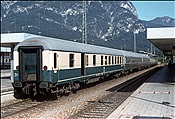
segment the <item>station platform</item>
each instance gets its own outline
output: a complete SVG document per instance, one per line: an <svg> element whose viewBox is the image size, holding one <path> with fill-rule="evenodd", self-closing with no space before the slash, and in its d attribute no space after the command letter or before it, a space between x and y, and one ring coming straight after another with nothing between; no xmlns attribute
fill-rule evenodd
<svg viewBox="0 0 175 119"><path fill-rule="evenodd" d="M11 72L10 69L1 69L1 78L11 77L9 76L11 76Z"/></svg>
<svg viewBox="0 0 175 119"><path fill-rule="evenodd" d="M107 119L175 119L175 83L173 80L173 72L172 74L167 66L165 66L156 73L151 77L138 89L123 103L110 115L109 115Z"/></svg>

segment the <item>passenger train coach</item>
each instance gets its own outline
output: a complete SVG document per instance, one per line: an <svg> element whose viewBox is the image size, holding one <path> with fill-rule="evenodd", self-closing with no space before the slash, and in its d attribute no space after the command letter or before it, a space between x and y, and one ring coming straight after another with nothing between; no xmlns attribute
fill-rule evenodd
<svg viewBox="0 0 175 119"><path fill-rule="evenodd" d="M120 50L81 43L74 42L58 39L43 37L38 37L34 38L28 39L20 43L15 47L14 52L14 80L13 84L14 90L14 95L17 99L27 94L33 95L40 94L54 93L58 94L62 94L72 92L79 88L81 84L86 84L87 81L95 77L99 77L103 80L106 75L118 73L119 74L123 74L127 72L131 72L137 69L142 69L157 64L157 60L154 58L150 61L150 57L143 54L136 53Z"/></svg>

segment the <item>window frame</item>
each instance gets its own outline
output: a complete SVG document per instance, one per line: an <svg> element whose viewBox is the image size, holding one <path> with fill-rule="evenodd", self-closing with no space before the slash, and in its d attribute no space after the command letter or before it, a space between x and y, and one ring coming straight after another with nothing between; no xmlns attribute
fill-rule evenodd
<svg viewBox="0 0 175 119"><path fill-rule="evenodd" d="M96 55L93 55L93 66L96 66Z"/></svg>
<svg viewBox="0 0 175 119"><path fill-rule="evenodd" d="M89 55L85 55L85 65L88 66L89 65L88 56Z"/></svg>
<svg viewBox="0 0 175 119"><path fill-rule="evenodd" d="M111 63L111 56L109 56L108 61L109 66Z"/></svg>
<svg viewBox="0 0 175 119"><path fill-rule="evenodd" d="M105 56L105 65L107 65L108 64L107 60L108 60L107 56Z"/></svg>
<svg viewBox="0 0 175 119"><path fill-rule="evenodd" d="M105 64L103 63L104 59L103 61L103 55L101 55L101 65Z"/></svg>
<svg viewBox="0 0 175 119"><path fill-rule="evenodd" d="M57 53L54 53L54 68L57 68Z"/></svg>
<svg viewBox="0 0 175 119"><path fill-rule="evenodd" d="M74 67L74 63L75 59L74 58L74 54L70 53L72 54L69 54L69 67Z"/></svg>

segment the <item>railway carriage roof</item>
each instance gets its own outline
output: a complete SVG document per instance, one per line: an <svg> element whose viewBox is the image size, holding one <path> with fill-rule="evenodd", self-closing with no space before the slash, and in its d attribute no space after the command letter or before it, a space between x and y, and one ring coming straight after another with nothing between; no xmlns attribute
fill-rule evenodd
<svg viewBox="0 0 175 119"><path fill-rule="evenodd" d="M122 50L122 54L126 57L131 57L144 58L148 58L150 57L143 54L132 52Z"/></svg>
<svg viewBox="0 0 175 119"><path fill-rule="evenodd" d="M45 49L43 50L56 50L60 51L75 52L89 53L96 54L101 54L116 55L128 57L142 57L147 58L149 57L142 54L132 52L121 50L115 49L104 47L81 43L70 41L58 39L46 37L41 36L41 37L30 38L25 40L21 42L16 46L14 50L17 50L19 46L41 46Z"/></svg>
<svg viewBox="0 0 175 119"><path fill-rule="evenodd" d="M71 52L80 52L84 53L101 54L117 55L121 56L123 55L121 51L121 50L109 48L98 46L86 44L74 42L72 41L68 41L59 39L44 37L39 37L35 38L31 38L23 41L16 46L14 50L17 50L19 46L43 46L44 50L55 50Z"/></svg>

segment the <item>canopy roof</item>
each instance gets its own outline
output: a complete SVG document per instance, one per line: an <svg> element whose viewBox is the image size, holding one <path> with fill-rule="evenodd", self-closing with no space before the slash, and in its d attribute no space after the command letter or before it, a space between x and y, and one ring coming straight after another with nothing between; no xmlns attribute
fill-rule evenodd
<svg viewBox="0 0 175 119"><path fill-rule="evenodd" d="M1 47L12 47L10 46L14 44L15 45L29 38L36 37L43 37L41 36L32 34L24 33L9 33L5 34L1 34Z"/></svg>
<svg viewBox="0 0 175 119"><path fill-rule="evenodd" d="M149 40L157 47L166 55L166 53L170 52L171 53L175 46L175 27L166 27L164 28L147 28L147 39Z"/></svg>

